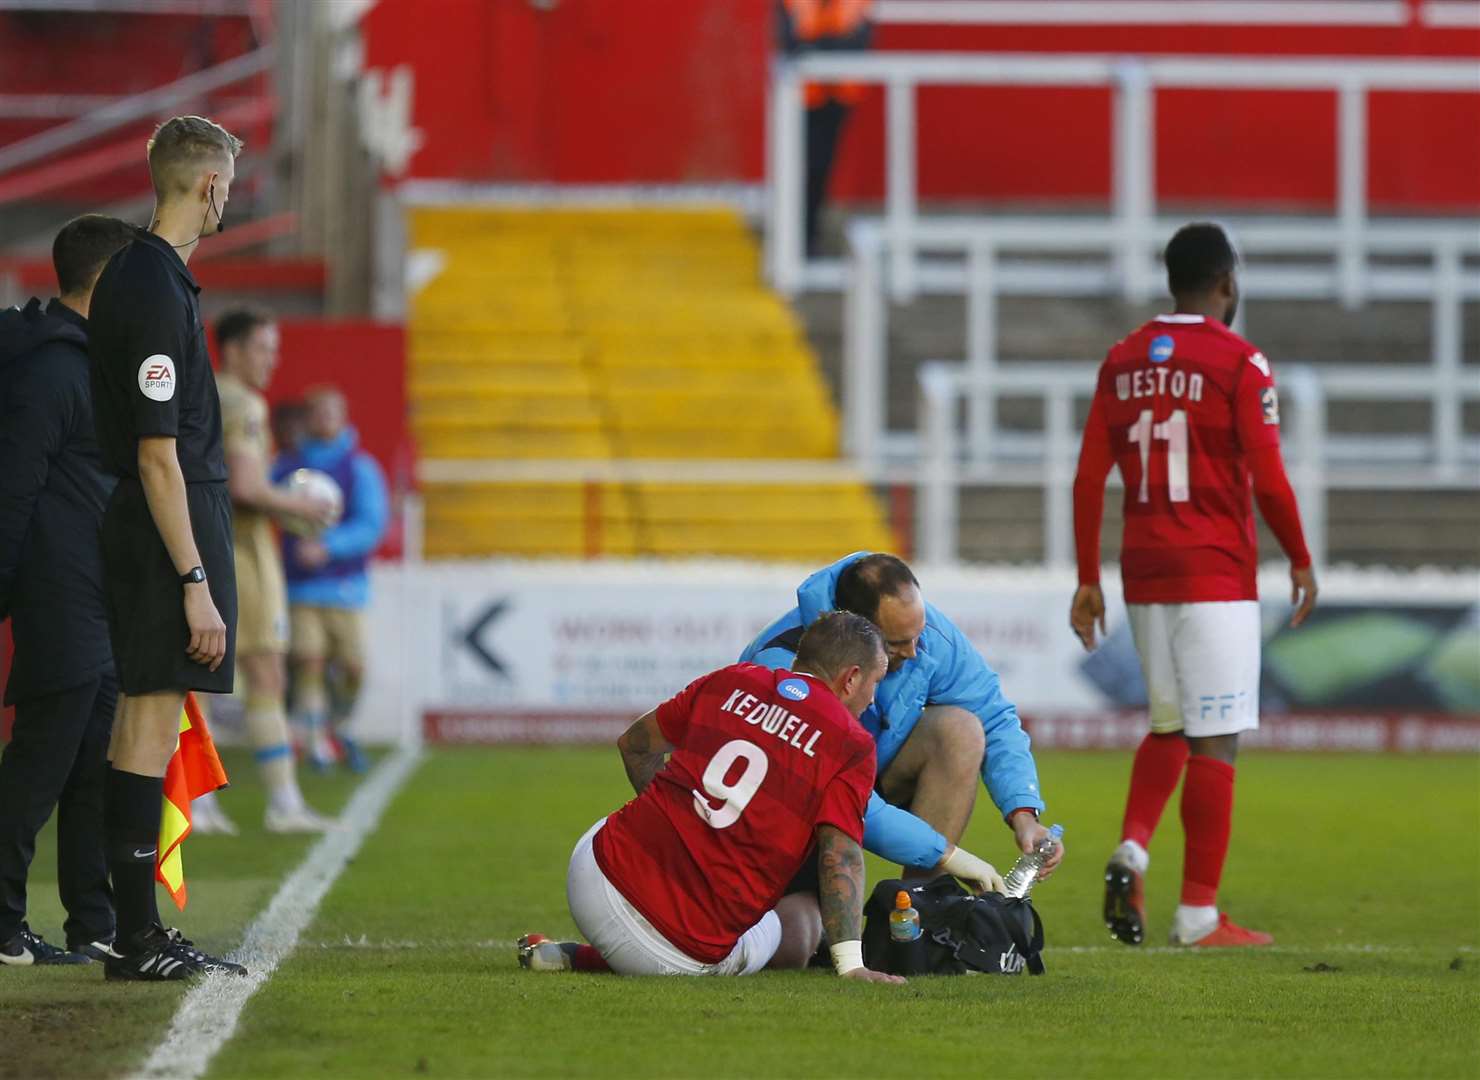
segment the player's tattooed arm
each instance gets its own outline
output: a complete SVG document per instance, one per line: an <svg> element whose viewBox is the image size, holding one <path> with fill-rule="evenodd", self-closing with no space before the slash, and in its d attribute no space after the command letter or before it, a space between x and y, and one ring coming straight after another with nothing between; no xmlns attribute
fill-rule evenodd
<svg viewBox="0 0 1480 1080"><path fill-rule="evenodd" d="M664 764L667 754L674 748L663 735L654 710L645 714L633 723L618 739L618 746L626 773L636 793L641 794Z"/></svg>
<svg viewBox="0 0 1480 1080"><path fill-rule="evenodd" d="M817 829L817 846L820 883L818 893L823 925L827 940L833 944L861 939L865 876L863 852L858 843L834 826L819 825Z"/></svg>

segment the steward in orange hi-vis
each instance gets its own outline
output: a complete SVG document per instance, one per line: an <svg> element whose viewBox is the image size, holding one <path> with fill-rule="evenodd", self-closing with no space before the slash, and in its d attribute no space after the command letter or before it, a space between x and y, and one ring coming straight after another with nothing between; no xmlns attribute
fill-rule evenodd
<svg viewBox="0 0 1480 1080"><path fill-rule="evenodd" d="M156 877L165 887L177 907L183 911L187 902L187 891L183 868L182 845L191 830L190 801L228 785L228 780L202 713L193 695L187 694L181 716L179 740L164 777L164 802L156 858Z"/></svg>
<svg viewBox="0 0 1480 1080"><path fill-rule="evenodd" d="M787 51L804 51L861 50L868 47L871 30L869 22L872 0L783 0L786 22L796 47ZM852 82L835 84L808 83L804 90L806 108L816 108L829 99L845 105L856 105L862 100L864 85Z"/></svg>
<svg viewBox="0 0 1480 1080"><path fill-rule="evenodd" d="M862 100L865 86L850 82L835 84L807 83L804 88L806 165L803 227L806 252L809 258L820 253L822 210L840 137L854 106ZM871 0L782 0L778 10L778 47L783 54L793 57L813 52L863 51L869 47L872 35Z"/></svg>

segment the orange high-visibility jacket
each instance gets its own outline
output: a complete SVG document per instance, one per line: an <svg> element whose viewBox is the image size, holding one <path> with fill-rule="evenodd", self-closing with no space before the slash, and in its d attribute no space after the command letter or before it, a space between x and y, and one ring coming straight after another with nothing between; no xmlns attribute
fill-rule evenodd
<svg viewBox="0 0 1480 1080"><path fill-rule="evenodd" d="M794 38L805 47L817 44L860 48L865 41L872 0L781 0L786 16L790 21ZM863 97L865 86L852 82L836 84L808 83L804 90L806 108L819 107L830 99L846 105L857 104Z"/></svg>

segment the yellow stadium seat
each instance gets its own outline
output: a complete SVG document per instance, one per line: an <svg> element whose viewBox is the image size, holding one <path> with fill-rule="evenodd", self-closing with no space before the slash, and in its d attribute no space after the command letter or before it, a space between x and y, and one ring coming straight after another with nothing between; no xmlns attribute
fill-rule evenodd
<svg viewBox="0 0 1480 1080"><path fill-rule="evenodd" d="M408 223L411 249L437 253L438 270L411 298L408 317L408 392L412 425L423 460L527 463L550 471L559 462L836 460L839 450L837 413L796 314L762 282L759 246L742 216L726 208L463 207L414 208ZM880 505L862 481L842 479L825 483L703 483L668 481L426 483L426 552L430 557L525 556L719 556L820 561L852 548L893 546Z"/></svg>

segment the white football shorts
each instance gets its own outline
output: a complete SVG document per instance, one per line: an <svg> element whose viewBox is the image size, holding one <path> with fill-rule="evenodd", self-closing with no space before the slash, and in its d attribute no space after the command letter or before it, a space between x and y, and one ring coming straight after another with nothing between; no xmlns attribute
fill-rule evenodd
<svg viewBox="0 0 1480 1080"><path fill-rule="evenodd" d="M1147 689L1152 732L1163 734L1181 731L1191 737L1213 737L1259 728L1259 691L1261 660L1261 608L1256 600L1173 604L1128 604L1128 616Z"/></svg>
<svg viewBox="0 0 1480 1080"><path fill-rule="evenodd" d="M763 970L778 948L781 938L781 922L773 910L742 936L728 957L711 965L689 957L663 937L641 913L637 911L607 879L593 855L592 839L606 821L602 818L576 844L569 865L567 884L568 904L574 920L587 941L597 948L613 971L622 975L751 975Z"/></svg>

